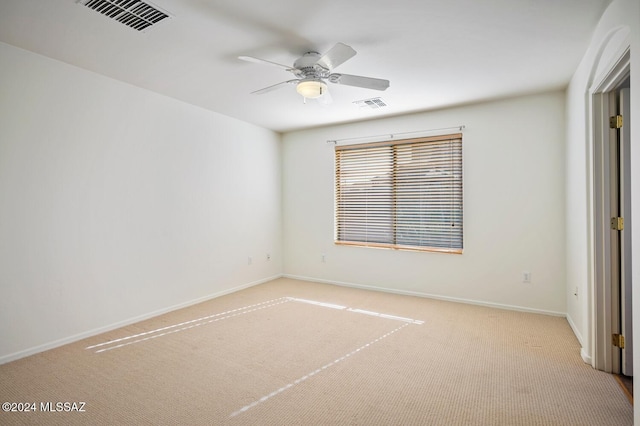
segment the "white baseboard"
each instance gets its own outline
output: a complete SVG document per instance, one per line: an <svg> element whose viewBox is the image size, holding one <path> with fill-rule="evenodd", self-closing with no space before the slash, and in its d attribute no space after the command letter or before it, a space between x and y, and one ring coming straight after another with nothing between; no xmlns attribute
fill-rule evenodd
<svg viewBox="0 0 640 426"><path fill-rule="evenodd" d="M575 325L570 315L567 315L566 318L574 334L582 347L584 346L582 335Z"/></svg>
<svg viewBox="0 0 640 426"><path fill-rule="evenodd" d="M154 311L98 328L93 329L77 334L13 353L6 355L0 357L0 365L41 352L52 349L109 331L154 317L173 311L184 308L245 289L251 287L282 277L282 274L248 283L218 292L196 299Z"/></svg>
<svg viewBox="0 0 640 426"><path fill-rule="evenodd" d="M567 314L566 319L569 324L581 347L580 353L581 357L585 363L591 365L592 361L591 357L587 350L585 349L582 335L576 326L572 319L570 315Z"/></svg>
<svg viewBox="0 0 640 426"><path fill-rule="evenodd" d="M591 357L584 348L581 348L581 350L580 354L584 362L589 365L593 366Z"/></svg>
<svg viewBox="0 0 640 426"><path fill-rule="evenodd" d="M314 278L288 274L283 274L282 277L306 281L322 283L354 288L404 295L414 296L446 301L496 308L501 309L540 314L562 317L566 317L566 313L519 306L502 304L483 301L436 295L426 293L373 286Z"/></svg>

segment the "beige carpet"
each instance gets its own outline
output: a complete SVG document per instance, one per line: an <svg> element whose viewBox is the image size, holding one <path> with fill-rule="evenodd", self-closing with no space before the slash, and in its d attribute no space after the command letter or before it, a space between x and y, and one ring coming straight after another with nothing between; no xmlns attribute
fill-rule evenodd
<svg viewBox="0 0 640 426"><path fill-rule="evenodd" d="M530 314L283 279L278 280L0 366L0 402L35 403L36 412L0 412L0 424L138 424L392 425L632 425L634 410L614 378L581 362L578 343L564 318ZM81 409L85 412L42 412L42 408ZM65 406L56 402L85 403Z"/></svg>

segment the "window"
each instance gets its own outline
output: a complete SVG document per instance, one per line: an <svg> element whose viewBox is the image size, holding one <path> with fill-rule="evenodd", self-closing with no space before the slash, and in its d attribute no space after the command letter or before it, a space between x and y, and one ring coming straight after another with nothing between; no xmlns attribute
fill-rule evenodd
<svg viewBox="0 0 640 426"><path fill-rule="evenodd" d="M336 189L335 212L336 216L335 237L336 244L461 253L463 248L462 161L462 134L454 134L442 136L354 145L335 146Z"/></svg>

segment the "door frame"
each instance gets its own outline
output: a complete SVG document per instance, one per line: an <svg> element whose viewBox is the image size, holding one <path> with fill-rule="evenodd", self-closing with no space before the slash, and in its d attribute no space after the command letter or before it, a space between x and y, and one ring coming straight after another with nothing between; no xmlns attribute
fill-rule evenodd
<svg viewBox="0 0 640 426"><path fill-rule="evenodd" d="M611 95L630 76L630 49L627 47L609 71L590 89L592 132L592 169L593 173L592 188L592 215L593 285L591 293L591 334L593 345L591 362L594 368L608 372L620 372L620 363L612 350L611 337L618 325L613 318L615 311L612 304L616 295L611 285L611 249L610 226L611 211L609 198L611 181L609 173L610 169L609 146L612 136L609 126L609 117L615 113L610 105Z"/></svg>

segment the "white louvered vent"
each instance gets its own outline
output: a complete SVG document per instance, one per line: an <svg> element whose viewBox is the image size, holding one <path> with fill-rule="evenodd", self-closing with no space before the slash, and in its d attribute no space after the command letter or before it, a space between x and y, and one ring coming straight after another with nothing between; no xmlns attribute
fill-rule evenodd
<svg viewBox="0 0 640 426"><path fill-rule="evenodd" d="M138 0L79 0L78 3L86 6L108 17L139 31L142 31L170 17L168 13L149 3Z"/></svg>
<svg viewBox="0 0 640 426"><path fill-rule="evenodd" d="M374 98L356 101L352 102L356 105L361 108L366 108L377 109L385 107L387 107L387 104L379 97L375 98Z"/></svg>

